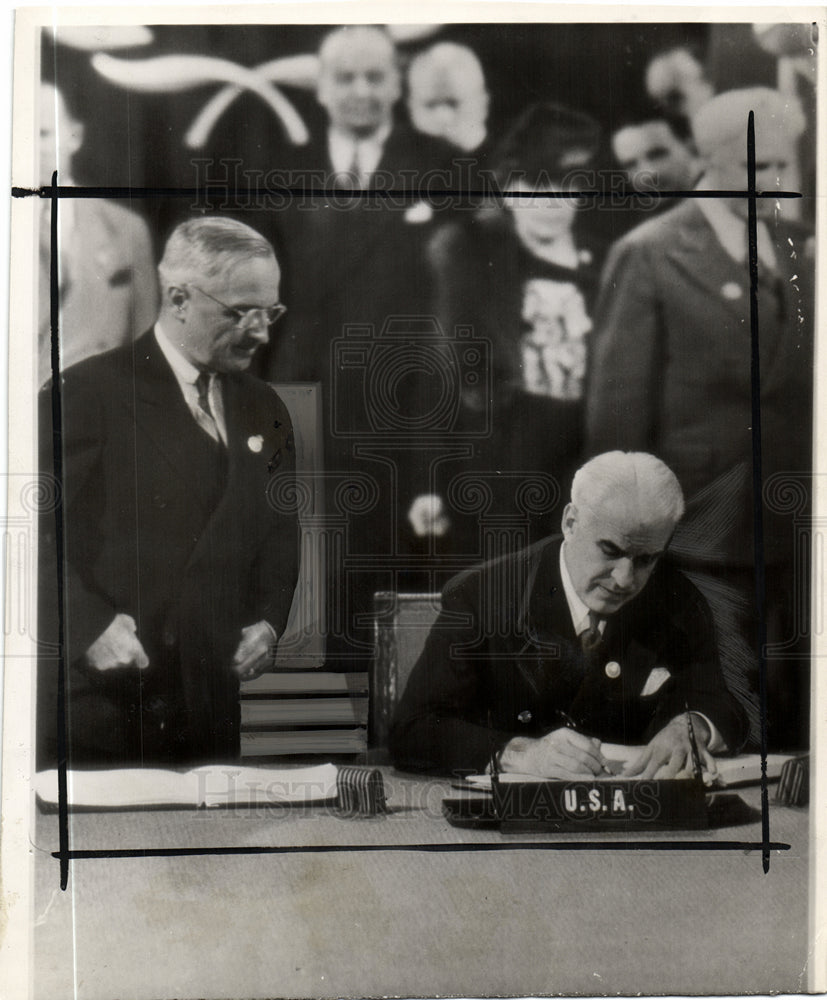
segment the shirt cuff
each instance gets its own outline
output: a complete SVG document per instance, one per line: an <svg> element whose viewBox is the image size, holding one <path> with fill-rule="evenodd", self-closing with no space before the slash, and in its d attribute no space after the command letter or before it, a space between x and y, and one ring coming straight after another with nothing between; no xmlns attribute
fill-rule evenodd
<svg viewBox="0 0 827 1000"><path fill-rule="evenodd" d="M726 750L726 745L717 729L708 717L702 713L692 709L691 713L699 716L706 724L710 732L710 739L707 748L710 753L714 753Z"/></svg>
<svg viewBox="0 0 827 1000"><path fill-rule="evenodd" d="M279 636L275 629L270 622L265 619L262 619L262 624L266 626L270 633L271 638L270 649L271 647L271 652L270 656L272 660L275 660Z"/></svg>

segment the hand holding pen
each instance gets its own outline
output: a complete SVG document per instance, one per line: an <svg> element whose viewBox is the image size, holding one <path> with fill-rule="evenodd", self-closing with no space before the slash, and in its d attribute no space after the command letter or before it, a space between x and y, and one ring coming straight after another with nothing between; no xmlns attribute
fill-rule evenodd
<svg viewBox="0 0 827 1000"><path fill-rule="evenodd" d="M563 722L566 729L574 732L578 735L589 741L595 752L595 754L601 765L603 774L613 774L606 759L602 753L602 743L599 739L592 737L586 737L578 731L577 723L564 711L558 708L557 713Z"/></svg>
<svg viewBox="0 0 827 1000"><path fill-rule="evenodd" d="M574 721L560 711L559 715L566 725L538 738L514 737L502 751L499 758L499 770L503 772L516 772L550 778L569 780L581 779L585 776L593 776L611 773L606 759L603 755L600 741L577 731Z"/></svg>

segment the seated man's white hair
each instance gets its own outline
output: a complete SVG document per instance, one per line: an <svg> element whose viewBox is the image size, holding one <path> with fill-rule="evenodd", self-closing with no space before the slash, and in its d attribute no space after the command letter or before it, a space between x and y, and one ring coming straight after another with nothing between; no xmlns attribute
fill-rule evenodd
<svg viewBox="0 0 827 1000"><path fill-rule="evenodd" d="M641 508L655 520L671 520L675 525L682 518L685 507L682 489L673 471L661 460L649 453L613 451L601 454L585 463L574 476L570 497L575 507L597 508L611 505L614 498L621 494L636 498Z"/></svg>

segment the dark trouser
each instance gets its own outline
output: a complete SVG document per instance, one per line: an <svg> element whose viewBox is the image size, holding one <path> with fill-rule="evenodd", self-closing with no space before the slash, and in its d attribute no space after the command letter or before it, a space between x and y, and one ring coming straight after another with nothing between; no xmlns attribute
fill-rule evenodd
<svg viewBox="0 0 827 1000"><path fill-rule="evenodd" d="M67 670L65 685L65 707L63 729L63 747L69 767L114 767L137 766L178 767L235 758L238 754L228 751L222 732L203 733L190 719L180 695L178 657L171 654L166 664L157 661L145 672L130 667L98 673L76 664ZM56 660L43 660L38 667L37 769L57 766L60 750L58 710L58 673ZM227 712L234 720L237 710L237 690L233 704L228 704ZM225 727L232 729L237 744L237 734L231 720Z"/></svg>

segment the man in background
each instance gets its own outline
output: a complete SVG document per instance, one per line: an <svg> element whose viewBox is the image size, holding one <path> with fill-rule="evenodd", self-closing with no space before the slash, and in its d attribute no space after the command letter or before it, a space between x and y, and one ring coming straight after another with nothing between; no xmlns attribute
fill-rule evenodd
<svg viewBox="0 0 827 1000"><path fill-rule="evenodd" d="M616 160L626 174L629 183L633 190L641 192L684 192L693 188L698 179L700 171L689 142L678 134L674 123L663 117L646 119L626 124L615 130L612 136L612 149ZM669 201L664 201L661 207L669 207Z"/></svg>
<svg viewBox="0 0 827 1000"><path fill-rule="evenodd" d="M295 464L290 420L285 406L271 388L246 373L256 352L268 339L270 326L285 311L279 301L280 271L271 245L249 226L224 218L202 217L179 225L169 238L159 267L162 301L157 323L135 342L78 363L63 374L59 393L49 386L41 394L41 469L61 479L62 497L58 511L44 514L40 538L40 619L43 639L54 644L62 639L66 678L66 746L70 764L175 765L235 759L239 752L239 683L268 669L285 626L297 577L298 533L295 512L277 500L291 492ZM42 659L39 670L39 767L53 763L57 755L57 663ZM59 418L60 456L53 454L54 427Z"/></svg>
<svg viewBox="0 0 827 1000"><path fill-rule="evenodd" d="M389 434L373 422L374 409L389 405L402 420L414 419L418 407L427 415L428 403L415 391L418 370L406 360L423 315L427 326L433 313L431 285L423 250L435 214L423 194L451 187L444 171L453 155L450 146L395 121L394 112L402 90L397 54L389 34L377 27L336 28L326 36L319 50L318 100L328 116L327 129L304 147L286 155L282 165L292 193L288 209L262 214L260 226L278 228L284 252L286 296L291 306L282 334L263 357L263 374L270 380L320 383L323 408L326 513L336 525L346 518L347 536L343 549L331 543L329 602L332 623L328 636L328 664L367 670L373 640L370 622L374 591L395 587L392 564L397 544L398 507L408 510L399 497L414 478L409 469L416 452L388 445ZM366 509L356 500L361 490L378 499ZM335 563L337 553L361 563L357 569ZM375 368L381 357L386 362L387 378Z"/></svg>
<svg viewBox="0 0 827 1000"><path fill-rule="evenodd" d="M288 210L263 214L260 225L278 228L285 255L286 280L291 308L282 337L265 352L266 375L275 379L321 381L327 397L331 392L330 342L341 336L345 325L371 326L377 335L389 316L418 314L431 306L421 247L433 213L428 204L417 197L420 187L428 185L433 169L449 166L451 147L395 121L394 111L402 90L396 51L388 33L378 28L353 26L333 30L320 46L317 98L329 118L326 130L305 146L284 154L284 176L293 192Z"/></svg>
<svg viewBox="0 0 827 1000"><path fill-rule="evenodd" d="M704 175L697 189L742 192L727 198L693 197L633 230L613 248L604 271L596 315L592 368L587 405L587 448L590 453L615 447L648 450L662 457L676 473L687 498L687 513L671 548L695 577L715 609L722 640L741 644L725 656L730 684L757 688L754 651L744 664L743 645L754 650L758 632L754 574L763 569L766 583L765 620L768 642L785 656L768 662L769 740L774 749L806 745L807 695L806 637L799 624L808 614L805 573L795 562L792 518L772 496L777 489L801 491L806 509L811 457L814 259L811 235L798 223L785 221L783 206L771 193L785 188L785 171L804 123L799 110L779 93L763 87L721 93L698 110L691 124ZM748 232L747 121L754 111L758 277L756 288L758 345L752 345ZM759 719L753 712L753 739L757 740ZM762 532L753 517L761 505ZM760 410L760 438L754 405Z"/></svg>
<svg viewBox="0 0 827 1000"><path fill-rule="evenodd" d="M424 134L444 139L466 154L475 154L478 160L487 153L489 145L487 122L490 100L479 59L469 47L442 41L414 57L409 66L407 76L408 91L407 102L410 117L414 127Z"/></svg>
<svg viewBox="0 0 827 1000"><path fill-rule="evenodd" d="M141 218L122 204L102 198L60 198L58 208L59 229L57 242L60 364L61 370L85 358L131 341L152 323L157 313L158 295L149 231ZM42 84L40 90L39 168L41 185L51 185L53 172L57 170L59 186L74 186L73 161L83 144L84 126L70 114L60 90L52 84ZM43 385L52 375L51 340L51 269L52 251L50 202L42 203L39 238L38 385Z"/></svg>

